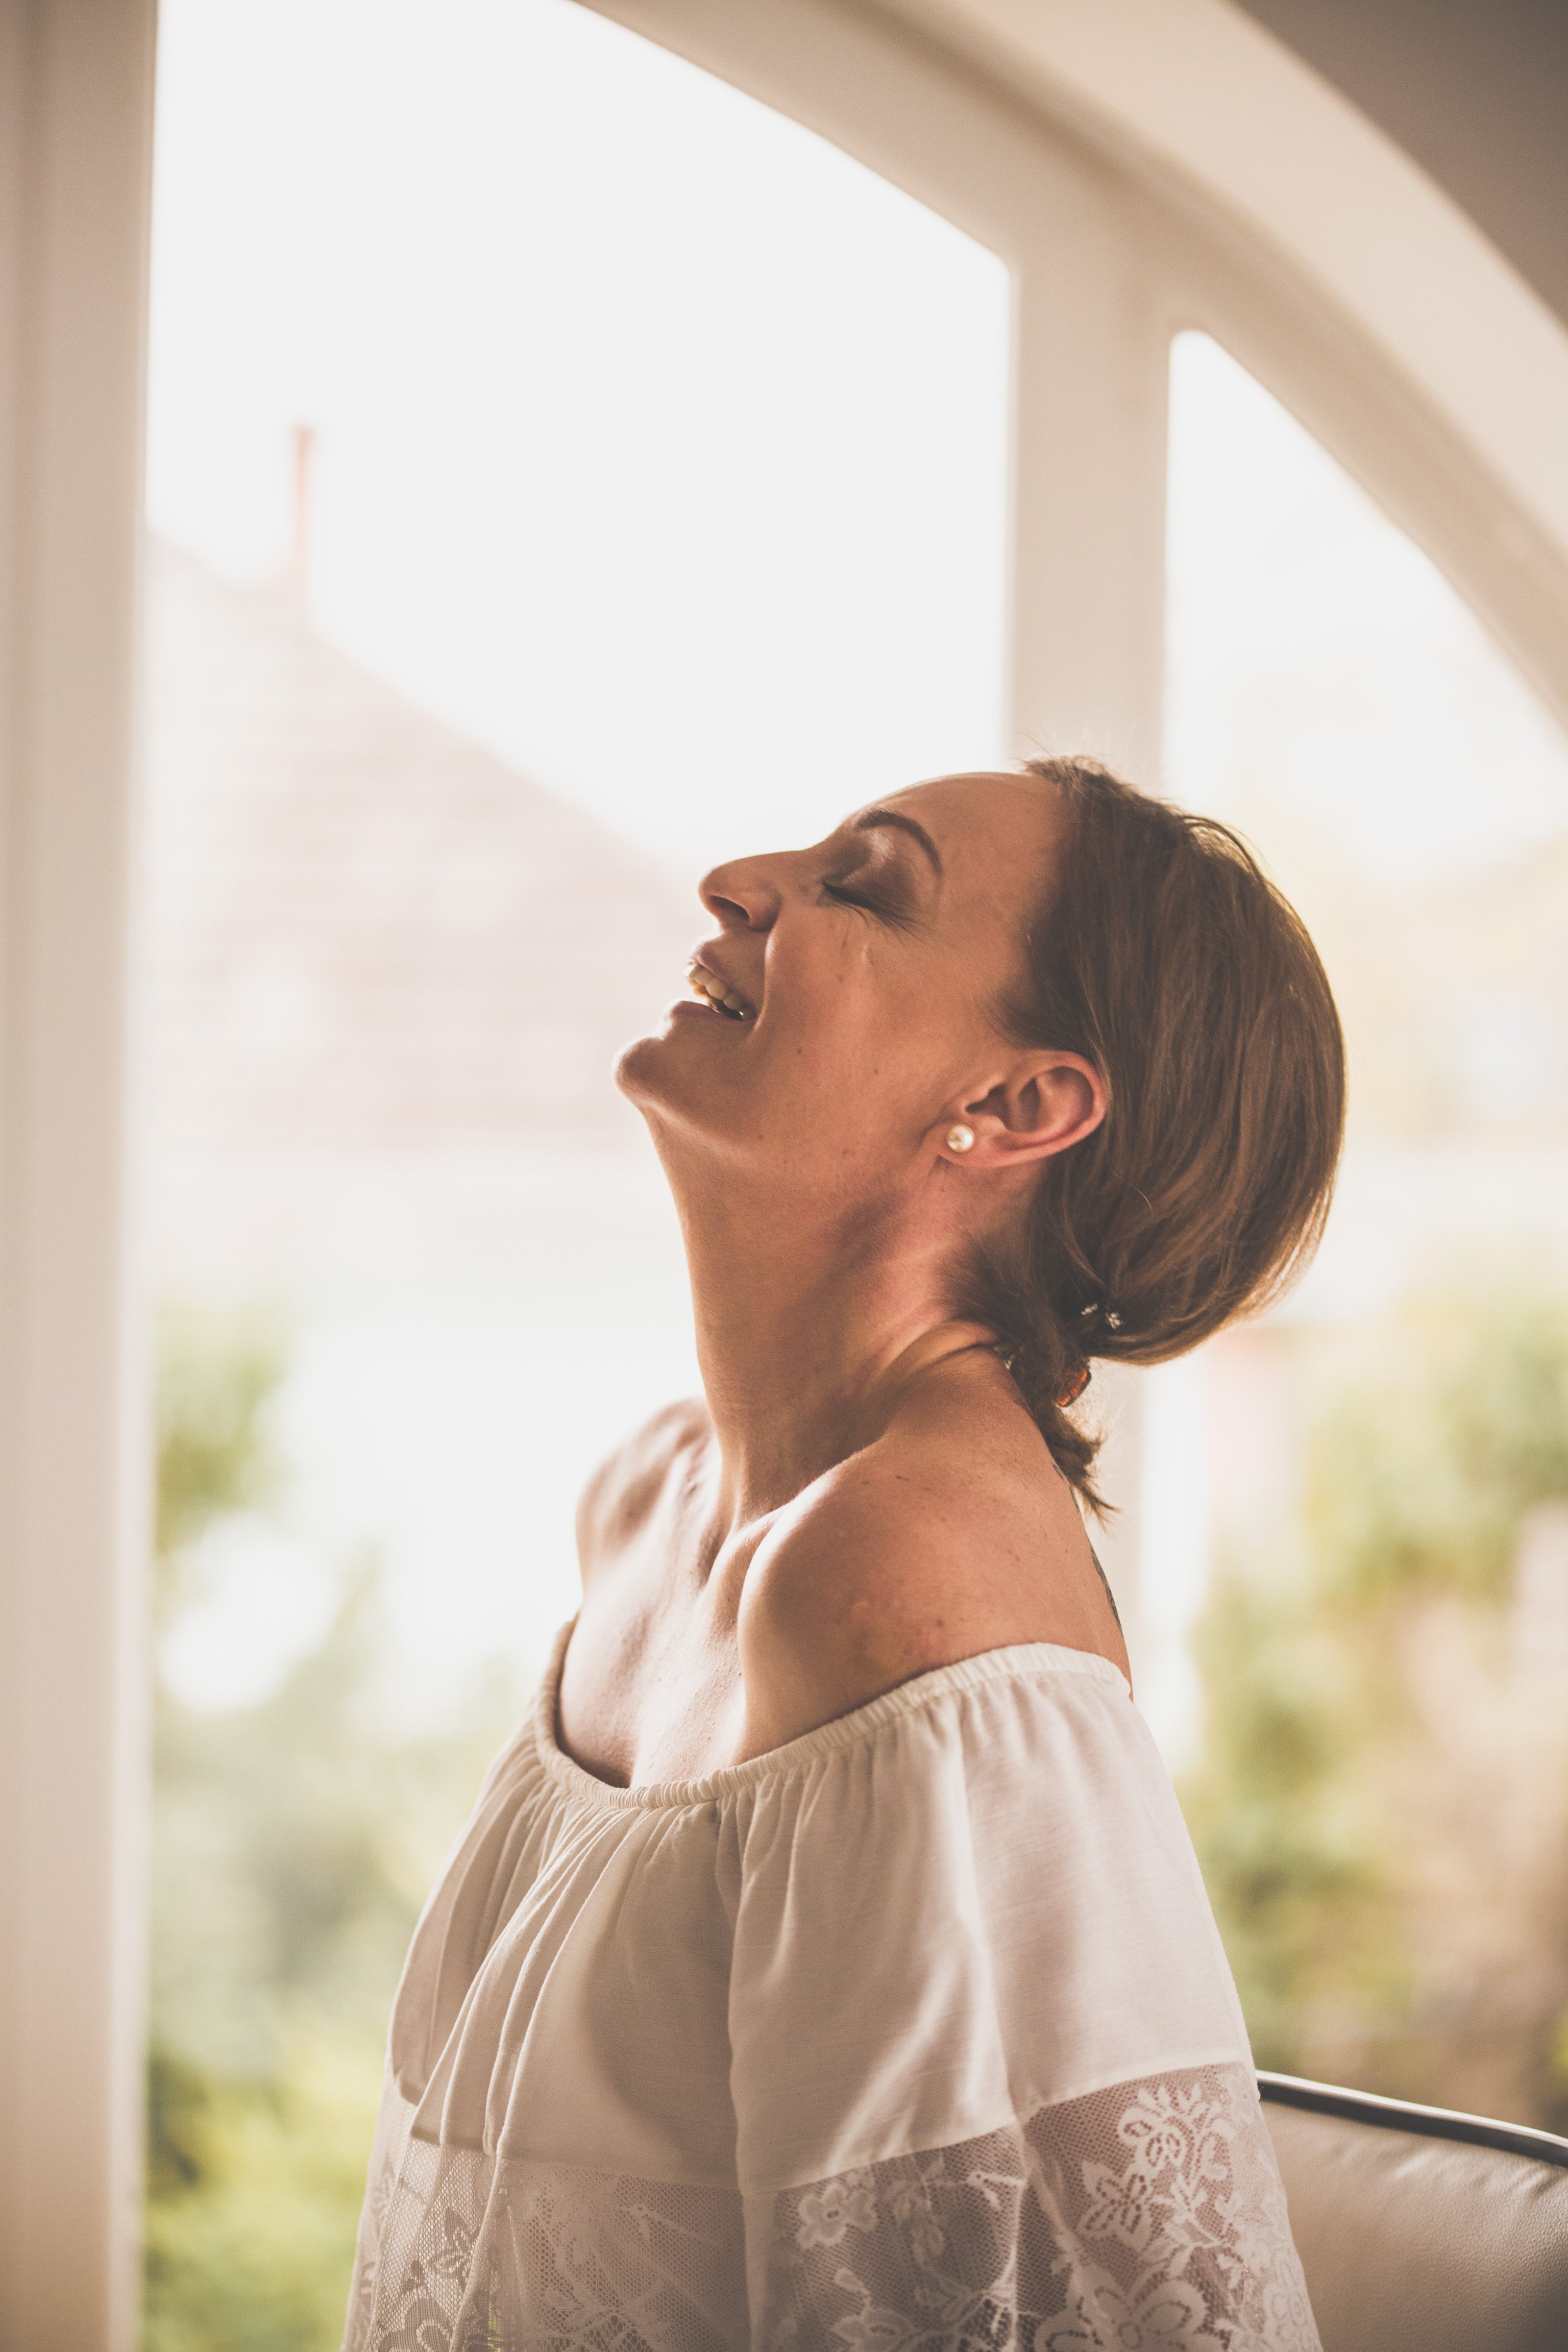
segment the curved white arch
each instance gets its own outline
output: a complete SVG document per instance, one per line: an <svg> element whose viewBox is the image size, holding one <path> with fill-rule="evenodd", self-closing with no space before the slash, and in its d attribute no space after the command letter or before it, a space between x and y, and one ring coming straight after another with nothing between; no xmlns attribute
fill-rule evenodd
<svg viewBox="0 0 1568 2352"><path fill-rule="evenodd" d="M1231 0L880 0L889 13L925 30L1049 113L1068 113L1133 163L1174 174L1331 301L1426 394L1568 556L1568 330L1461 208L1381 128Z"/></svg>
<svg viewBox="0 0 1568 2352"><path fill-rule="evenodd" d="M1550 704L1568 721L1568 331L1456 204L1386 134L1230 0L585 0L590 5L809 125L1027 271L1051 271L1050 221L1030 215L1047 186L1058 223L1098 193L1102 226L1118 205L1128 240L1116 267L1138 276L1148 335L1203 325L1231 348L1436 561ZM1149 740L1148 714L1107 730L1103 693L1087 706L1104 740ZM1049 692L1025 704L1051 713L1058 737L1083 732ZM1096 660L1086 620L1069 667Z"/></svg>

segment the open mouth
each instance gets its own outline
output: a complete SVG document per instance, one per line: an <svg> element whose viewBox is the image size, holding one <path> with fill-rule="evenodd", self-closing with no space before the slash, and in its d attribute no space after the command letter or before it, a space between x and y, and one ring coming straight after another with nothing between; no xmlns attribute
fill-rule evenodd
<svg viewBox="0 0 1568 2352"><path fill-rule="evenodd" d="M754 1009L742 996L700 962L694 960L688 966L687 978L693 993L725 1017L742 1022L755 1018Z"/></svg>

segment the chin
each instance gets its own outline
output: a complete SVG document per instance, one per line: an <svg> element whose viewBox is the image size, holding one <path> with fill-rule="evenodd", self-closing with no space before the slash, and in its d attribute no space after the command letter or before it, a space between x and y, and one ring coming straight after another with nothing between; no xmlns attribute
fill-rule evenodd
<svg viewBox="0 0 1568 2352"><path fill-rule="evenodd" d="M640 1108L663 1097L664 1089L659 1083L660 1065L668 1057L668 1041L665 1036L651 1034L637 1038L626 1045L617 1058L613 1074L615 1083L625 1097Z"/></svg>
<svg viewBox="0 0 1568 2352"><path fill-rule="evenodd" d="M726 1089L722 1075L716 1076L702 1051L682 1050L681 1033L689 1024L678 1015L664 1031L631 1040L620 1054L614 1069L615 1083L625 1098L642 1115L658 1147L664 1134L690 1128L709 1129Z"/></svg>

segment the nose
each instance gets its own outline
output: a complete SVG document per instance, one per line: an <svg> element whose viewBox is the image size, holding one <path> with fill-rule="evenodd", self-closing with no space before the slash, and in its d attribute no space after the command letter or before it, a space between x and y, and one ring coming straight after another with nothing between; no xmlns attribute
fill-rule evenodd
<svg viewBox="0 0 1568 2352"><path fill-rule="evenodd" d="M705 908L715 916L724 929L767 932L776 918L781 901L778 880L773 870L777 861L763 856L729 861L712 869L699 884L699 895Z"/></svg>

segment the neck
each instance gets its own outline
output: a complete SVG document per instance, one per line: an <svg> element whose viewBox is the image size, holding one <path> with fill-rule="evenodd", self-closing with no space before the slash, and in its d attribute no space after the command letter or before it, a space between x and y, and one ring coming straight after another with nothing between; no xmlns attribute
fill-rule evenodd
<svg viewBox="0 0 1568 2352"><path fill-rule="evenodd" d="M721 1176L675 1181L690 1275L699 1359L722 1465L721 1512L734 1527L780 1507L878 1433L911 1385L949 1358L989 1342L988 1331L954 1312L945 1276L955 1243L948 1221L933 1215L931 1201L892 1201L871 1212L840 1202L804 1203L797 1190L775 1199L739 1196Z"/></svg>

